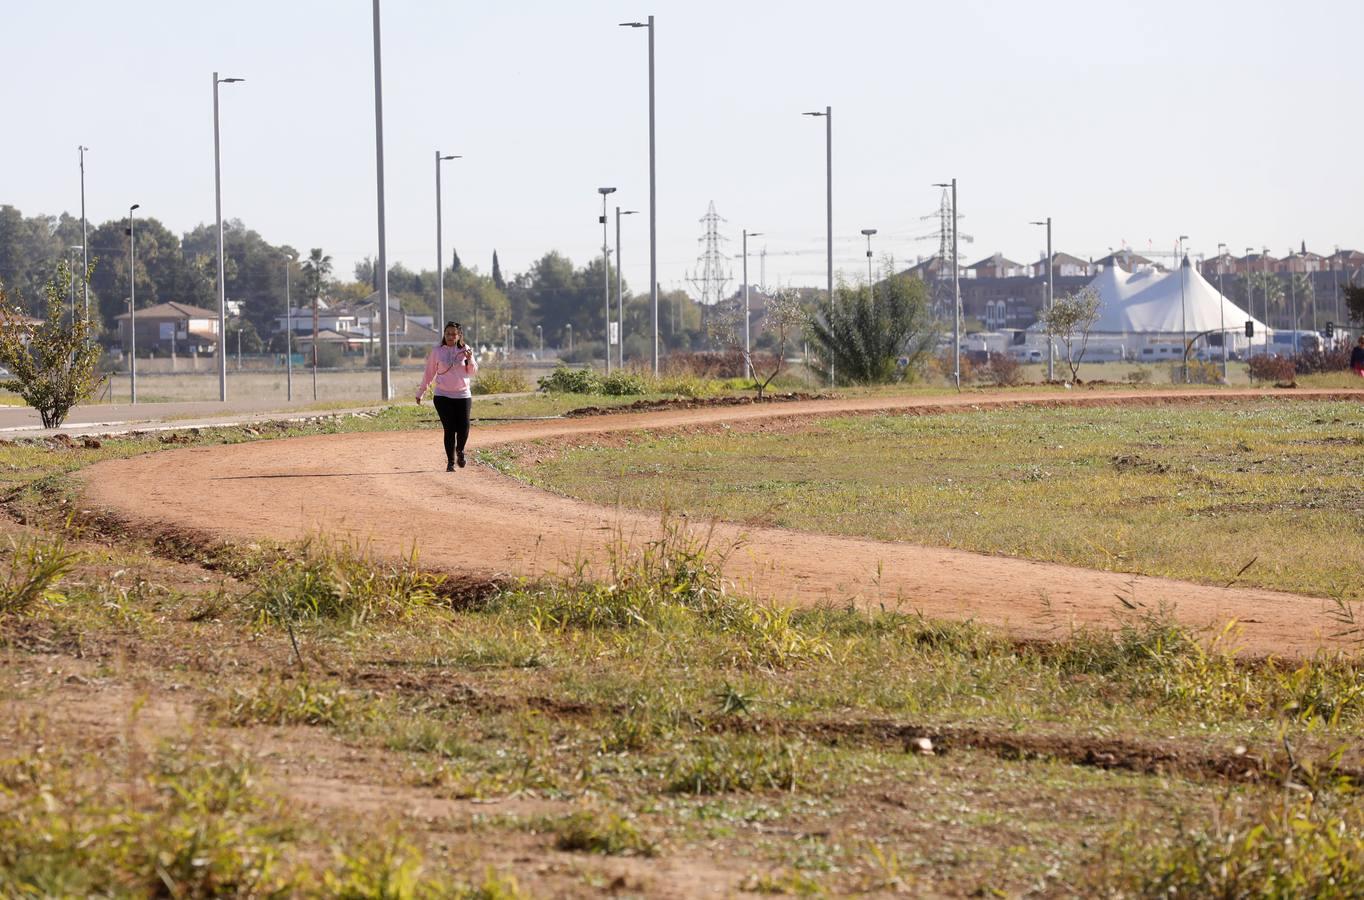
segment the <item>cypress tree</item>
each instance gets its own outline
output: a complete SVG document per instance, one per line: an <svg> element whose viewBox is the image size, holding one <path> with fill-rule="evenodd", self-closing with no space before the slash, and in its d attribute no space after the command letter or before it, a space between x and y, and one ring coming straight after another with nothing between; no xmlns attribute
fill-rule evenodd
<svg viewBox="0 0 1364 900"><path fill-rule="evenodd" d="M505 290L506 285L501 272L497 251L494 249L492 267L492 279L495 287L499 290Z"/></svg>
<svg viewBox="0 0 1364 900"><path fill-rule="evenodd" d="M457 250L452 249L452 261L451 270L453 273L457 273L461 270L462 266Z"/></svg>

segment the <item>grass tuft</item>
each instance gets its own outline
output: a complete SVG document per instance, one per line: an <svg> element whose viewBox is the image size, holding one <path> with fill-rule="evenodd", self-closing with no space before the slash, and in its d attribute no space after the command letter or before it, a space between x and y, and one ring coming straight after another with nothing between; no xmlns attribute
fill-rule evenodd
<svg viewBox="0 0 1364 900"><path fill-rule="evenodd" d="M0 579L0 617L26 612L39 602L57 598L56 585L80 562L81 554L67 549L63 537L9 536L4 571Z"/></svg>
<svg viewBox="0 0 1364 900"><path fill-rule="evenodd" d="M367 545L315 536L305 540L294 554L277 560L259 575L257 585L245 598L249 609L264 623L287 625L333 621L353 627L374 620L401 620L417 610L434 604L442 576L422 572L417 566L416 549L404 560L393 562L376 556Z"/></svg>
<svg viewBox="0 0 1364 900"><path fill-rule="evenodd" d="M688 748L685 754L675 759L670 769L666 790L670 793L689 794L709 794L774 790L795 791L802 761L796 747L786 742L765 741L749 738L709 738Z"/></svg>
<svg viewBox="0 0 1364 900"><path fill-rule="evenodd" d="M549 822L549 828L556 836L555 845L557 849L572 852L584 852L618 856L622 855L652 857L658 854L658 845L645 836L632 821L617 814L584 810Z"/></svg>

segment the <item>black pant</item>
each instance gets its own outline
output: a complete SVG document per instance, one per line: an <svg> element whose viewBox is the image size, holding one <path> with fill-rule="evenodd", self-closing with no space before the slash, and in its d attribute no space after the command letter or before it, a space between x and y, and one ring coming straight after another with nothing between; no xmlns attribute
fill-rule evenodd
<svg viewBox="0 0 1364 900"><path fill-rule="evenodd" d="M435 395L432 400L441 421L444 431L444 446L448 462L454 460L456 450L463 454L470 430L471 398L451 398Z"/></svg>

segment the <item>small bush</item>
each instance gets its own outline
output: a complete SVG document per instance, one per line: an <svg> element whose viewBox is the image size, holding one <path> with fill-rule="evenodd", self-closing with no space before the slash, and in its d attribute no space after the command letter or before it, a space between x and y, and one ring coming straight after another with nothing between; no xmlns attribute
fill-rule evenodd
<svg viewBox="0 0 1364 900"><path fill-rule="evenodd" d="M245 596L247 607L263 622L288 625L321 621L338 621L352 626L376 619L398 619L431 604L444 577L421 572L417 567L415 550L408 558L395 562L376 558L368 547L316 537L305 540L296 554L277 561L260 574L257 586Z"/></svg>
<svg viewBox="0 0 1364 900"><path fill-rule="evenodd" d="M0 617L26 611L38 602L60 596L54 588L67 575L80 559L80 553L67 550L62 538L49 539L27 536L16 538L10 536L7 541L9 545L4 573L0 585Z"/></svg>
<svg viewBox="0 0 1364 900"><path fill-rule="evenodd" d="M986 383L1002 387L1008 387L1017 386L1023 383L1022 364L1006 353L990 352L988 356L988 363L978 371L978 376Z"/></svg>
<svg viewBox="0 0 1364 900"><path fill-rule="evenodd" d="M1179 836L1169 843L1152 843L1147 823L1135 823L1119 831L1111 841L1098 879L1096 895L1186 898L1293 897L1340 898L1364 896L1364 808L1355 803L1334 809L1331 802L1313 798L1299 799L1286 793L1249 809L1238 804L1213 816L1210 824L1186 829L1187 823L1179 823Z"/></svg>
<svg viewBox="0 0 1364 900"><path fill-rule="evenodd" d="M1291 383L1295 381L1296 371L1293 361L1289 358L1278 355L1259 354L1252 356L1248 359L1247 366L1251 382L1286 383Z"/></svg>
<svg viewBox="0 0 1364 900"><path fill-rule="evenodd" d="M1204 385L1222 383L1221 367L1219 363L1191 358L1187 360L1188 374L1188 383ZM1170 378L1172 384L1185 383L1183 363L1173 363L1170 369Z"/></svg>
<svg viewBox="0 0 1364 900"><path fill-rule="evenodd" d="M648 393L649 387L648 379L639 373L620 370L616 370L600 380L600 391L604 394L610 396L626 396L641 395Z"/></svg>
<svg viewBox="0 0 1364 900"><path fill-rule="evenodd" d="M564 365L559 365L549 374L538 379L538 389L548 393L562 393L591 394L598 393L600 389L600 381L595 372L590 369L574 369Z"/></svg>
<svg viewBox="0 0 1364 900"><path fill-rule="evenodd" d="M673 761L666 790L671 793L706 794L776 790L794 791L798 783L800 761L791 744L742 738L738 739L712 738L692 747L686 755Z"/></svg>
<svg viewBox="0 0 1364 900"><path fill-rule="evenodd" d="M550 828L556 835L555 847L561 851L595 853L607 855L626 855L653 857L658 853L657 844L646 837L633 822L619 815L599 813L585 810L549 823Z"/></svg>
<svg viewBox="0 0 1364 900"><path fill-rule="evenodd" d="M1316 374L1348 370L1351 351L1351 347L1340 347L1332 349L1302 352L1292 356L1291 361L1296 374L1301 375Z"/></svg>
<svg viewBox="0 0 1364 900"><path fill-rule="evenodd" d="M471 392L476 395L508 393L521 393L531 390L524 371L516 367L500 365L491 365L480 369L472 381Z"/></svg>
<svg viewBox="0 0 1364 900"><path fill-rule="evenodd" d="M675 352L668 355L664 370L667 375L680 375L706 379L714 379L741 376L744 371L742 354L735 351Z"/></svg>
<svg viewBox="0 0 1364 900"><path fill-rule="evenodd" d="M1151 383L1152 378L1151 371L1145 367L1131 370L1124 376L1124 380L1128 383L1142 385Z"/></svg>
<svg viewBox="0 0 1364 900"><path fill-rule="evenodd" d="M269 725L276 726L302 725L340 727L356 720L362 716L361 706L356 696L333 682L315 683L305 680L294 682L280 682L258 685L249 691L234 690L230 695L211 704L211 710L216 718L231 726Z"/></svg>

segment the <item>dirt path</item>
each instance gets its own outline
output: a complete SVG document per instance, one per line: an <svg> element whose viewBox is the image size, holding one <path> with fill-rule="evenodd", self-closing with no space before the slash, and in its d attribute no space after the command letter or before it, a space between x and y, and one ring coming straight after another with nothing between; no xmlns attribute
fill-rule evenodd
<svg viewBox="0 0 1364 900"><path fill-rule="evenodd" d="M423 566L487 574L533 575L562 570L579 559L600 565L614 539L640 543L660 534L658 515L596 506L529 488L479 465L449 475L442 470L438 435L428 432L333 435L171 451L101 463L84 470L87 501L136 522L205 530L225 538L296 538L321 531L367 538L382 552L403 553L418 545ZM720 550L742 544L730 557L725 573L747 592L785 602L886 605L944 618L972 618L1028 638L1064 634L1074 624L1110 624L1119 608L1118 593L1148 605L1174 604L1179 620L1198 627L1218 627L1232 618L1242 624L1240 643L1246 652L1298 655L1338 643L1327 600L1264 590L1214 587L936 548L719 523L710 538ZM1182 403L1194 399L1364 399L1364 392L1328 391L1261 392L1227 390L1195 393L1160 391L1124 394L980 393L945 397L869 398L626 414L478 428L473 441L477 448L545 438L590 439L593 434L794 416L817 416L886 410L923 413L1026 403L1104 406L1119 403Z"/></svg>

